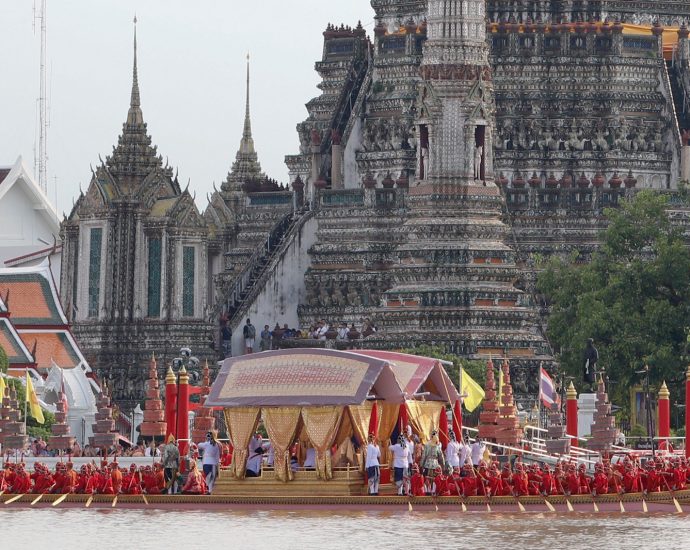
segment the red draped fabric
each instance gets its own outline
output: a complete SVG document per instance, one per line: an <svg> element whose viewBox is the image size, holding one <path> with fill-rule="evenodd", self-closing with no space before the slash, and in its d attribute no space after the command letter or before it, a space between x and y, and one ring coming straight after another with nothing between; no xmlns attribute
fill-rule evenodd
<svg viewBox="0 0 690 550"><path fill-rule="evenodd" d="M462 421L461 404L461 400L459 399L454 403L453 414L453 430L455 434L458 441L462 440Z"/></svg>
<svg viewBox="0 0 690 550"><path fill-rule="evenodd" d="M378 437L379 417L379 411L378 404L374 400L371 412L368 433L367 435L372 434L376 437Z"/></svg>
<svg viewBox="0 0 690 550"><path fill-rule="evenodd" d="M444 406L441 410L440 414L439 425L439 440L441 444L444 451L449 441L448 428L449 428L448 423L447 412Z"/></svg>

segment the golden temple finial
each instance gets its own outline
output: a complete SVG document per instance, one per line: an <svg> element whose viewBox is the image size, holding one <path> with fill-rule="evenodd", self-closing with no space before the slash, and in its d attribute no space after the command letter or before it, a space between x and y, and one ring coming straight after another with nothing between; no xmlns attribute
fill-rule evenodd
<svg viewBox="0 0 690 550"><path fill-rule="evenodd" d="M668 400L670 396L670 393L667 386L665 381L663 381L662 385L658 393L658 399L663 399Z"/></svg>
<svg viewBox="0 0 690 550"><path fill-rule="evenodd" d="M571 381L566 391L566 398L569 400L573 399L577 399L577 392L574 385L572 381Z"/></svg>

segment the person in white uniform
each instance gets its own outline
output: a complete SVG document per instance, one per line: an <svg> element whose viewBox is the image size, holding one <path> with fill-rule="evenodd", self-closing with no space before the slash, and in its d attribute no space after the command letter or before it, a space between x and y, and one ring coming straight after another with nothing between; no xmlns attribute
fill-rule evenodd
<svg viewBox="0 0 690 550"><path fill-rule="evenodd" d="M390 452L392 453L393 459L394 479L398 495L405 495L404 481L407 476L409 462L408 461L409 451L404 434L400 434L397 443L389 447Z"/></svg>
<svg viewBox="0 0 690 550"><path fill-rule="evenodd" d="M456 436L453 430L449 430L449 441L445 450L446 456L446 464L451 467L456 468L460 466L460 454L461 444L457 441Z"/></svg>
<svg viewBox="0 0 690 550"><path fill-rule="evenodd" d="M378 495L380 478L380 449L373 434L368 435L368 444L366 450L366 460L365 465L367 474L369 494L372 495Z"/></svg>
<svg viewBox="0 0 690 550"><path fill-rule="evenodd" d="M463 467L467 464L468 458L470 455L470 446L469 441L466 439L460 442L459 456L460 462L461 467Z"/></svg>
<svg viewBox="0 0 690 550"><path fill-rule="evenodd" d="M250 441L248 451L248 456L246 470L246 477L259 477L261 473L261 468L263 460L263 454L264 454L262 433L257 432L254 437Z"/></svg>
<svg viewBox="0 0 690 550"><path fill-rule="evenodd" d="M470 451L472 464L475 468L478 467L486 450L486 447L482 440L478 437L477 437L471 447Z"/></svg>

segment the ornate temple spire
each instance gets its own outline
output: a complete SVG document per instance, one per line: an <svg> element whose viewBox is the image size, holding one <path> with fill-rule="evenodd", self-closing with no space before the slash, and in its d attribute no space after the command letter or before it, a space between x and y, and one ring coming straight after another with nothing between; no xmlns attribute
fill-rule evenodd
<svg viewBox="0 0 690 550"><path fill-rule="evenodd" d="M157 153L157 147L151 145L151 138L147 134L147 126L144 121L142 113L138 78L136 16L134 22L133 63L132 84L130 103L126 121L123 125L123 130L118 139L118 145L114 147L112 155L106 159L107 169L121 182L124 191L128 188L133 189L136 182L140 182L153 171L162 167L162 159ZM170 176L172 176L172 169L167 169Z"/></svg>
<svg viewBox="0 0 690 550"><path fill-rule="evenodd" d="M250 104L250 58L248 53L247 55L246 78L246 94L245 117L243 135L240 147L240 151L244 153L254 153L254 146L251 129Z"/></svg>
<svg viewBox="0 0 690 550"><path fill-rule="evenodd" d="M236 159L226 180L220 188L224 191L237 191L241 190L243 184L249 181L264 179L265 175L262 173L261 168L254 145L251 128L250 103L250 71L249 54L247 54L246 79L246 95L244 127L239 149L236 155Z"/></svg>
<svg viewBox="0 0 690 550"><path fill-rule="evenodd" d="M130 106L127 118L127 124L143 124L143 114L141 110L140 96L138 80L137 63L137 42L136 27L137 19L135 14L134 21L134 43L133 50L134 54L133 63L133 76Z"/></svg>

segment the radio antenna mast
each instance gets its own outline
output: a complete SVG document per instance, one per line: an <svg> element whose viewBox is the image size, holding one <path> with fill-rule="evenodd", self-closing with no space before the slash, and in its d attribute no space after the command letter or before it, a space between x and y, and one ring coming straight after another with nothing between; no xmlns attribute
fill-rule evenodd
<svg viewBox="0 0 690 550"><path fill-rule="evenodd" d="M40 20L41 45L40 46L40 73L39 112L39 132L38 155L35 163L38 168L38 175L39 185L42 191L47 195L47 129L48 125L47 106L46 63L46 0L40 0L41 4L40 15L34 17Z"/></svg>

